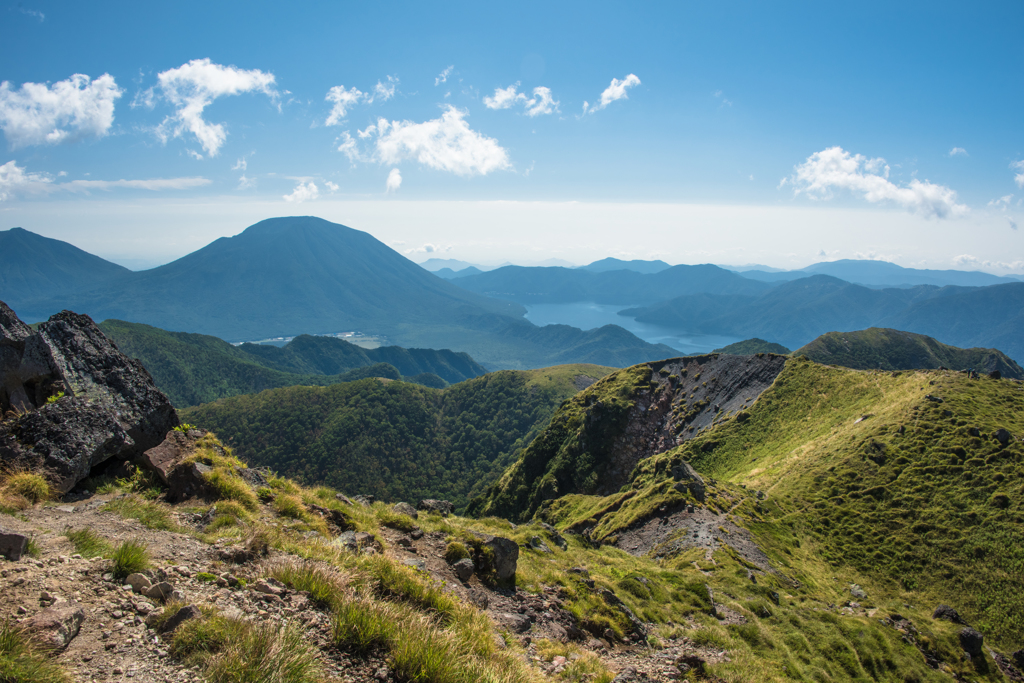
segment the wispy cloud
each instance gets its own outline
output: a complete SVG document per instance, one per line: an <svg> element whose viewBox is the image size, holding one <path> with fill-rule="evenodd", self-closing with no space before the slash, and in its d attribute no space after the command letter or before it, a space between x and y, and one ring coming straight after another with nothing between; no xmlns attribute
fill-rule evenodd
<svg viewBox="0 0 1024 683"><path fill-rule="evenodd" d="M517 105L523 105L525 114L531 117L546 114L558 113L560 102L554 100L549 88L541 86L533 88L533 96L529 97L524 93L516 93L520 84L518 81L504 89L496 88L493 96L484 97L484 105L491 109L507 109Z"/></svg>
<svg viewBox="0 0 1024 683"><path fill-rule="evenodd" d="M968 152L964 148L958 147L954 147L949 151L948 156L952 157L957 156L969 156Z"/></svg>
<svg viewBox="0 0 1024 683"><path fill-rule="evenodd" d="M442 71L435 79L435 87L443 83L445 83L453 71L455 65L450 65Z"/></svg>
<svg viewBox="0 0 1024 683"><path fill-rule="evenodd" d="M211 183L209 179L201 177L102 180L78 180L58 182L49 174L29 172L12 160L0 166L0 201L6 201L17 196L49 194L56 192L67 192L87 194L94 190L107 191L118 189L132 189L152 191L181 190L205 186Z"/></svg>
<svg viewBox="0 0 1024 683"><path fill-rule="evenodd" d="M1012 163L1010 168L1020 172L1016 174L1014 179L1018 187L1024 188L1024 160L1020 160Z"/></svg>
<svg viewBox="0 0 1024 683"><path fill-rule="evenodd" d="M583 115L601 110L605 108L613 102L623 99L628 99L627 89L641 84L640 80L635 74L630 74L621 80L613 78L609 86L602 93L598 102L591 106L586 100L583 105Z"/></svg>
<svg viewBox="0 0 1024 683"><path fill-rule="evenodd" d="M731 107L733 104L733 102L725 97L722 90L718 90L713 93L714 97L720 101L720 107Z"/></svg>
<svg viewBox="0 0 1024 683"><path fill-rule="evenodd" d="M399 168L392 168L386 180L386 192L389 193L397 192L402 183L402 177Z"/></svg>
<svg viewBox="0 0 1024 683"><path fill-rule="evenodd" d="M346 90L344 85L332 86L324 100L334 103L330 113L325 122L327 126L339 125L343 122L349 110L367 95L354 87Z"/></svg>
<svg viewBox="0 0 1024 683"><path fill-rule="evenodd" d="M181 66L158 74L158 86L161 96L175 108L175 113L166 117L157 129L158 136L165 144L169 137L182 137L187 131L195 136L206 153L212 157L218 154L227 137L227 132L223 124L211 124L203 118L204 111L216 98L251 92L264 94L276 101L279 95L275 88L275 76L271 73L258 70L248 70L212 63L210 59L196 59ZM154 96L151 88L148 94L136 98L136 103L151 104Z"/></svg>
<svg viewBox="0 0 1024 683"><path fill-rule="evenodd" d="M36 19L41 23L45 21L45 15L43 12L23 7L19 3L19 6L13 9L27 16L32 17Z"/></svg>
<svg viewBox="0 0 1024 683"><path fill-rule="evenodd" d="M300 203L317 199L319 196L319 189L313 181L300 181L291 193L283 196L284 201L295 203Z"/></svg>
<svg viewBox="0 0 1024 683"><path fill-rule="evenodd" d="M0 124L11 148L19 148L24 146L68 142L87 137L102 137L107 135L113 123L114 102L124 94L111 75L105 74L94 80L83 74L76 74L51 86L40 83L25 83L16 91L7 80L0 84Z"/></svg>
<svg viewBox="0 0 1024 683"><path fill-rule="evenodd" d="M396 88L399 83L399 78L390 75L386 77L388 83L384 83L379 80L373 90L373 94L369 96L367 101L372 104L376 100L378 100L386 102L395 96Z"/></svg>
<svg viewBox="0 0 1024 683"><path fill-rule="evenodd" d="M907 186L898 186L889 180L889 167L883 158L870 159L859 154L853 155L837 146L814 153L802 164L795 168L795 173L781 182L780 187L790 183L794 186L794 195L805 194L813 199L825 200L832 199L834 190L847 190L871 203L892 202L914 213L927 217L944 218L968 213L968 206L956 203L956 192L948 187L914 179Z"/></svg>
<svg viewBox="0 0 1024 683"><path fill-rule="evenodd" d="M1024 260L1020 260L1008 262L997 261L982 259L969 254L964 254L954 257L952 260L954 264L960 267L983 268L992 268L1005 270L1013 272L1018 272L1024 269Z"/></svg>
<svg viewBox="0 0 1024 683"><path fill-rule="evenodd" d="M1004 210L1009 207L1010 203L1013 198L1014 194L1009 194L1004 196L997 199L991 200L987 203L989 207L1000 208Z"/></svg>

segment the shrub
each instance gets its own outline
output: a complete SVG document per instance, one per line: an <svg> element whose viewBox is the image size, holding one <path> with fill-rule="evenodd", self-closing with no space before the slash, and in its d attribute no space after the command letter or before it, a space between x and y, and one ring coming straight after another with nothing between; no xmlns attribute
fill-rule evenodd
<svg viewBox="0 0 1024 683"><path fill-rule="evenodd" d="M445 559L449 564L453 564L458 561L470 557L469 551L465 545L458 541L453 541L447 544L445 555Z"/></svg>
<svg viewBox="0 0 1024 683"><path fill-rule="evenodd" d="M52 490L46 479L39 474L28 472L18 472L8 477L3 485L3 489L10 494L23 497L33 505L51 498Z"/></svg>
<svg viewBox="0 0 1024 683"><path fill-rule="evenodd" d="M147 544L134 538L123 542L115 548L111 556L113 563L112 571L116 579L121 580L125 579L128 575L141 572L148 568L150 564L150 557Z"/></svg>

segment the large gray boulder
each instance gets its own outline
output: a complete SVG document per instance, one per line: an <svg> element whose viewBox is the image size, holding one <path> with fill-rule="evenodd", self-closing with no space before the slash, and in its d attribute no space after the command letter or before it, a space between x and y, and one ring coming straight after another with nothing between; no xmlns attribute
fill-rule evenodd
<svg viewBox="0 0 1024 683"><path fill-rule="evenodd" d="M504 583L514 582L519 552L519 545L514 541L505 537L491 536L484 541L483 545L491 550L493 554L493 565L498 581Z"/></svg>
<svg viewBox="0 0 1024 683"><path fill-rule="evenodd" d="M180 423L173 407L141 363L122 354L89 317L64 310L40 325L38 332L26 327L5 304L0 303L0 409L9 418L0 425L0 464L46 469L59 492L67 493L96 466L111 458L128 460L161 443L168 432ZM49 402L62 392L63 398Z"/></svg>

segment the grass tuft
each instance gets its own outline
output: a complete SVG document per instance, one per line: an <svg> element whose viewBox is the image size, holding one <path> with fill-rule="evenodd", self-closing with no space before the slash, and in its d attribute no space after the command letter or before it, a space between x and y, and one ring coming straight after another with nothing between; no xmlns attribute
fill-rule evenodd
<svg viewBox="0 0 1024 683"><path fill-rule="evenodd" d="M69 527L63 534L72 544L76 553L81 554L85 558L89 558L107 556L112 550L112 546L102 537L90 529L71 530Z"/></svg>
<svg viewBox="0 0 1024 683"><path fill-rule="evenodd" d="M63 669L50 661L38 647L34 645L27 634L9 620L4 619L0 621L0 683L68 683L71 679Z"/></svg>
<svg viewBox="0 0 1024 683"><path fill-rule="evenodd" d="M118 545L111 554L113 565L112 571L116 579L122 580L131 574L142 572L150 566L150 557L147 544L135 539L129 539Z"/></svg>

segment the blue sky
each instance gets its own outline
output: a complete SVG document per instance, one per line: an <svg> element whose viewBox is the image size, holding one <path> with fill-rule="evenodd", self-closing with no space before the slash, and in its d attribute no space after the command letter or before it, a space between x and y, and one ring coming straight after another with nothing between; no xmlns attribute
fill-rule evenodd
<svg viewBox="0 0 1024 683"><path fill-rule="evenodd" d="M20 225L136 267L165 262L268 216L311 213L367 231L419 261L433 256L491 263L559 258L581 264L604 256L797 267L832 258L886 258L908 266L1023 273L1024 173L1024 4L1014 3L747 3L201 3L28 3L0 6L0 122L4 137L0 167L0 230Z"/></svg>

